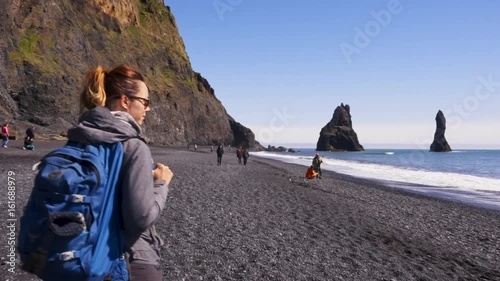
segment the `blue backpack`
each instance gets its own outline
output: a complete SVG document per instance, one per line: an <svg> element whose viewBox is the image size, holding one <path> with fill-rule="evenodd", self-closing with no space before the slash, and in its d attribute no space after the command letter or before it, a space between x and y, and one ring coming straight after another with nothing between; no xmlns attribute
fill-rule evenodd
<svg viewBox="0 0 500 281"><path fill-rule="evenodd" d="M122 143L96 145L68 142L64 147L54 150L42 159L31 195L21 219L18 247L24 270L35 274L43 280L68 280L72 281L89 280L96 281L110 277L114 280L128 280L128 273L123 250L124 235L121 218L120 195L117 189L123 157L123 148Z"/></svg>

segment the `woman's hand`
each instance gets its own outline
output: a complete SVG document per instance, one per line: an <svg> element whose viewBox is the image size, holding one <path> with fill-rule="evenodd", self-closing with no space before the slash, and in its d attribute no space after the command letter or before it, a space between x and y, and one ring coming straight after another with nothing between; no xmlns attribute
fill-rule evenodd
<svg viewBox="0 0 500 281"><path fill-rule="evenodd" d="M166 166L161 163L157 163L156 166L156 167L153 171L153 176L154 180L164 180L166 183L168 185L173 177L173 172L170 170L168 166Z"/></svg>

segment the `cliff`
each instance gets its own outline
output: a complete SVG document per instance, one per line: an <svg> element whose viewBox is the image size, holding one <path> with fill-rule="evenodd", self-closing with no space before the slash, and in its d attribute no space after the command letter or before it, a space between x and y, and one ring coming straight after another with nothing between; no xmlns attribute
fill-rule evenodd
<svg viewBox="0 0 500 281"><path fill-rule="evenodd" d="M78 98L84 73L89 69L98 65L110 68L122 63L128 64L143 74L150 89L152 109L145 121L144 132L146 137L155 144L182 145L187 143L210 144L233 144L235 137L231 128L230 119L224 107L216 97L214 90L202 75L193 71L173 15L168 7L158 0L117 0L113 1L99 0L1 0L0 9L3 19L0 24L0 122L11 122L11 128L23 132L27 126L36 125L38 133L61 133L77 121L79 115Z"/></svg>
<svg viewBox="0 0 500 281"><path fill-rule="evenodd" d="M255 135L252 131L233 119L232 117L229 117L230 126L232 130L234 138L232 146L237 147L241 146L244 148L253 148L256 150L264 150L264 148L259 142L255 140Z"/></svg>
<svg viewBox="0 0 500 281"><path fill-rule="evenodd" d="M447 141L445 137L446 124L446 120L441 110L439 110L437 114L435 119L436 121L436 129L433 142L430 147L430 150L434 152L447 152L452 151L452 150Z"/></svg>
<svg viewBox="0 0 500 281"><path fill-rule="evenodd" d="M344 105L343 103L335 109L333 116L329 123L322 128L317 144L316 151L333 151L337 150L344 151L363 151L364 149L358 140L357 135L353 129L350 111L350 107L348 104Z"/></svg>

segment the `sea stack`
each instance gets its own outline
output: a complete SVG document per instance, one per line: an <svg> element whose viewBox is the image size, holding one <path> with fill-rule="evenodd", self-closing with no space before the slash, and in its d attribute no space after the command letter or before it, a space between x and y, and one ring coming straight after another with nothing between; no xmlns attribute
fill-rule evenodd
<svg viewBox="0 0 500 281"><path fill-rule="evenodd" d="M430 150L434 152L447 152L452 151L452 150L445 138L446 122L444 115L440 109L437 114L435 119L436 121L436 130L434 136L434 140L430 147Z"/></svg>
<svg viewBox="0 0 500 281"><path fill-rule="evenodd" d="M333 116L330 122L322 128L316 149L318 151L364 151L363 147L359 142L356 134L352 127L352 122L350 112L350 107L348 104L344 105L343 103L335 109Z"/></svg>

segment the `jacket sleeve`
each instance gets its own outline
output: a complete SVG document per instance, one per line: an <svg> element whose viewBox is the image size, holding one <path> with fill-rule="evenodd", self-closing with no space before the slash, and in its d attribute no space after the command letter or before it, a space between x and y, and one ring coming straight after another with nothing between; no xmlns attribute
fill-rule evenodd
<svg viewBox="0 0 500 281"><path fill-rule="evenodd" d="M152 172L153 168L153 163L150 150L145 143L138 139L130 139L124 143L124 156L122 173L123 177L122 184L122 215L124 219L124 223L125 231L131 233L141 233L147 229L155 223L159 217L165 205L168 191L168 185L163 181L154 181Z"/></svg>

